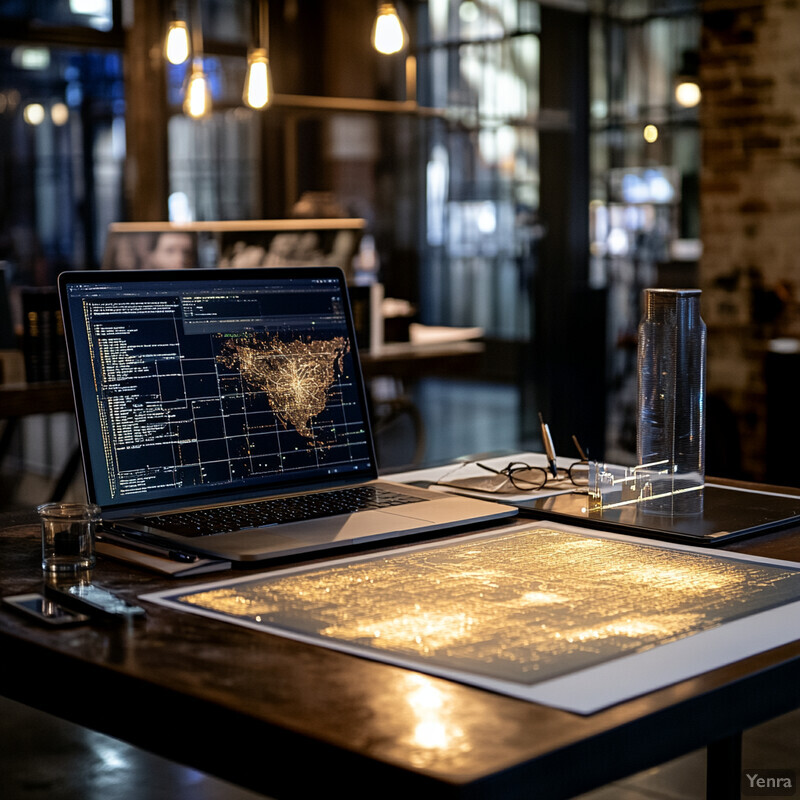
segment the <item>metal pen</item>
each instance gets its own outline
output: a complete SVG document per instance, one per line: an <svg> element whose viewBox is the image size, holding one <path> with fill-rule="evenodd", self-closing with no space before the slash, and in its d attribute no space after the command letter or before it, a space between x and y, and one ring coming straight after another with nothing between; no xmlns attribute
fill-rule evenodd
<svg viewBox="0 0 800 800"><path fill-rule="evenodd" d="M129 538L122 536L110 534L103 532L97 537L99 541L104 541L122 548L167 559L178 562L185 563L193 563L199 560L198 556L188 553L139 540L133 541Z"/></svg>
<svg viewBox="0 0 800 800"><path fill-rule="evenodd" d="M557 465L554 447L551 435L549 430L549 426L545 423L541 411L538 415L540 420L542 436L547 457L551 472L554 478L557 477Z"/></svg>

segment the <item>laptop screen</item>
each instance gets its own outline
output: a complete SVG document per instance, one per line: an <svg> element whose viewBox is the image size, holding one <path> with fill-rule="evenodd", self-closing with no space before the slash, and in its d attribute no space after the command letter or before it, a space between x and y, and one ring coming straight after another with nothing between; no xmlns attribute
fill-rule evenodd
<svg viewBox="0 0 800 800"><path fill-rule="evenodd" d="M104 508L190 498L220 493L247 496L257 491L312 487L374 477L374 458L345 284L339 269L306 267L297 269L63 273L60 285L90 498Z"/></svg>

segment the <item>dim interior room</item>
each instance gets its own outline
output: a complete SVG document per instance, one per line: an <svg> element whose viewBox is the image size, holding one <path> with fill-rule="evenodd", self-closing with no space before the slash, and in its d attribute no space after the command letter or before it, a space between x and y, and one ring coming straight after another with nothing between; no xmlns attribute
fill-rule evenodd
<svg viewBox="0 0 800 800"><path fill-rule="evenodd" d="M51 499L86 500L57 295L57 275L72 270L336 265L346 273L379 465L384 474L472 456L544 450L541 420L547 421L557 455L577 459L574 438L593 459L636 464L637 332L647 287L698 288L707 332L706 471L714 477L800 487L794 383L800 356L800 227L796 222L800 176L800 87L796 46L799 5L775 0L409 0L387 4L364 0L0 0L0 512L18 513ZM0 794L9 798L249 797L249 792L90 730L3 699ZM586 798L687 798L704 796L704 754L697 751L591 792ZM745 733L743 763L800 769L800 725L794 712Z"/></svg>

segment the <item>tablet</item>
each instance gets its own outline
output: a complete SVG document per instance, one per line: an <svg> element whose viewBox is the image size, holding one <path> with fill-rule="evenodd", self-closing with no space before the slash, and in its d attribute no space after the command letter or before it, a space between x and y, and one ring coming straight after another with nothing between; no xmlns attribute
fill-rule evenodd
<svg viewBox="0 0 800 800"><path fill-rule="evenodd" d="M776 528L800 524L800 497L711 484L704 486L703 509L701 513L682 515L657 514L649 511L642 505L632 505L596 510L589 510L588 495L572 492L534 498L516 503L522 514L544 519L568 521L573 524L662 539L712 545Z"/></svg>

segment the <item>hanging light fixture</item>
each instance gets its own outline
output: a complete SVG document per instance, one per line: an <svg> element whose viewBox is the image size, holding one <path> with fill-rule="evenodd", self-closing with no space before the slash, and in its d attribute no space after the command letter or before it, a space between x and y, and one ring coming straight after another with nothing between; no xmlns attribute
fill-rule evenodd
<svg viewBox="0 0 800 800"><path fill-rule="evenodd" d="M685 80L677 84L675 88L675 98L679 105L686 108L691 108L696 106L700 103L701 97L701 91L699 86L696 81Z"/></svg>
<svg viewBox="0 0 800 800"><path fill-rule="evenodd" d="M188 82L183 105L184 112L195 119L205 116L210 109L211 103L208 82L202 67L202 61L199 57L193 60L191 75Z"/></svg>
<svg viewBox="0 0 800 800"><path fill-rule="evenodd" d="M701 91L698 81L698 55L696 51L684 51L680 68L675 81L675 98L677 103L684 108L692 108L698 105L702 99Z"/></svg>
<svg viewBox="0 0 800 800"><path fill-rule="evenodd" d="M211 109L211 99L208 81L203 69L202 55L203 51L199 3L195 3L192 27L192 49L194 54L192 62L192 67L186 90L183 107L185 113L194 118L204 117Z"/></svg>
<svg viewBox="0 0 800 800"><path fill-rule="evenodd" d="M167 34L165 44L165 57L172 64L179 65L183 63L188 59L190 50L189 43L189 35L187 23L183 20L176 19L170 23Z"/></svg>
<svg viewBox="0 0 800 800"><path fill-rule="evenodd" d="M406 45L408 41L408 36L393 3L380 3L372 32L372 44L378 52L388 55L401 51Z"/></svg>
<svg viewBox="0 0 800 800"><path fill-rule="evenodd" d="M675 88L675 98L677 103L684 108L692 108L696 106L700 103L702 97L700 87L696 80L689 77L681 77L677 82Z"/></svg>
<svg viewBox="0 0 800 800"><path fill-rule="evenodd" d="M250 48L248 54L247 69L244 86L243 100L246 105L254 109L263 109L271 103L273 94L271 72L268 53L269 43L269 13L267 0L258 0L254 7L254 17L257 13L258 23L256 40L259 46Z"/></svg>
<svg viewBox="0 0 800 800"><path fill-rule="evenodd" d="M250 108L259 109L267 107L272 99L272 90L271 73L266 48L252 48L248 55L248 63L243 96L244 101Z"/></svg>

